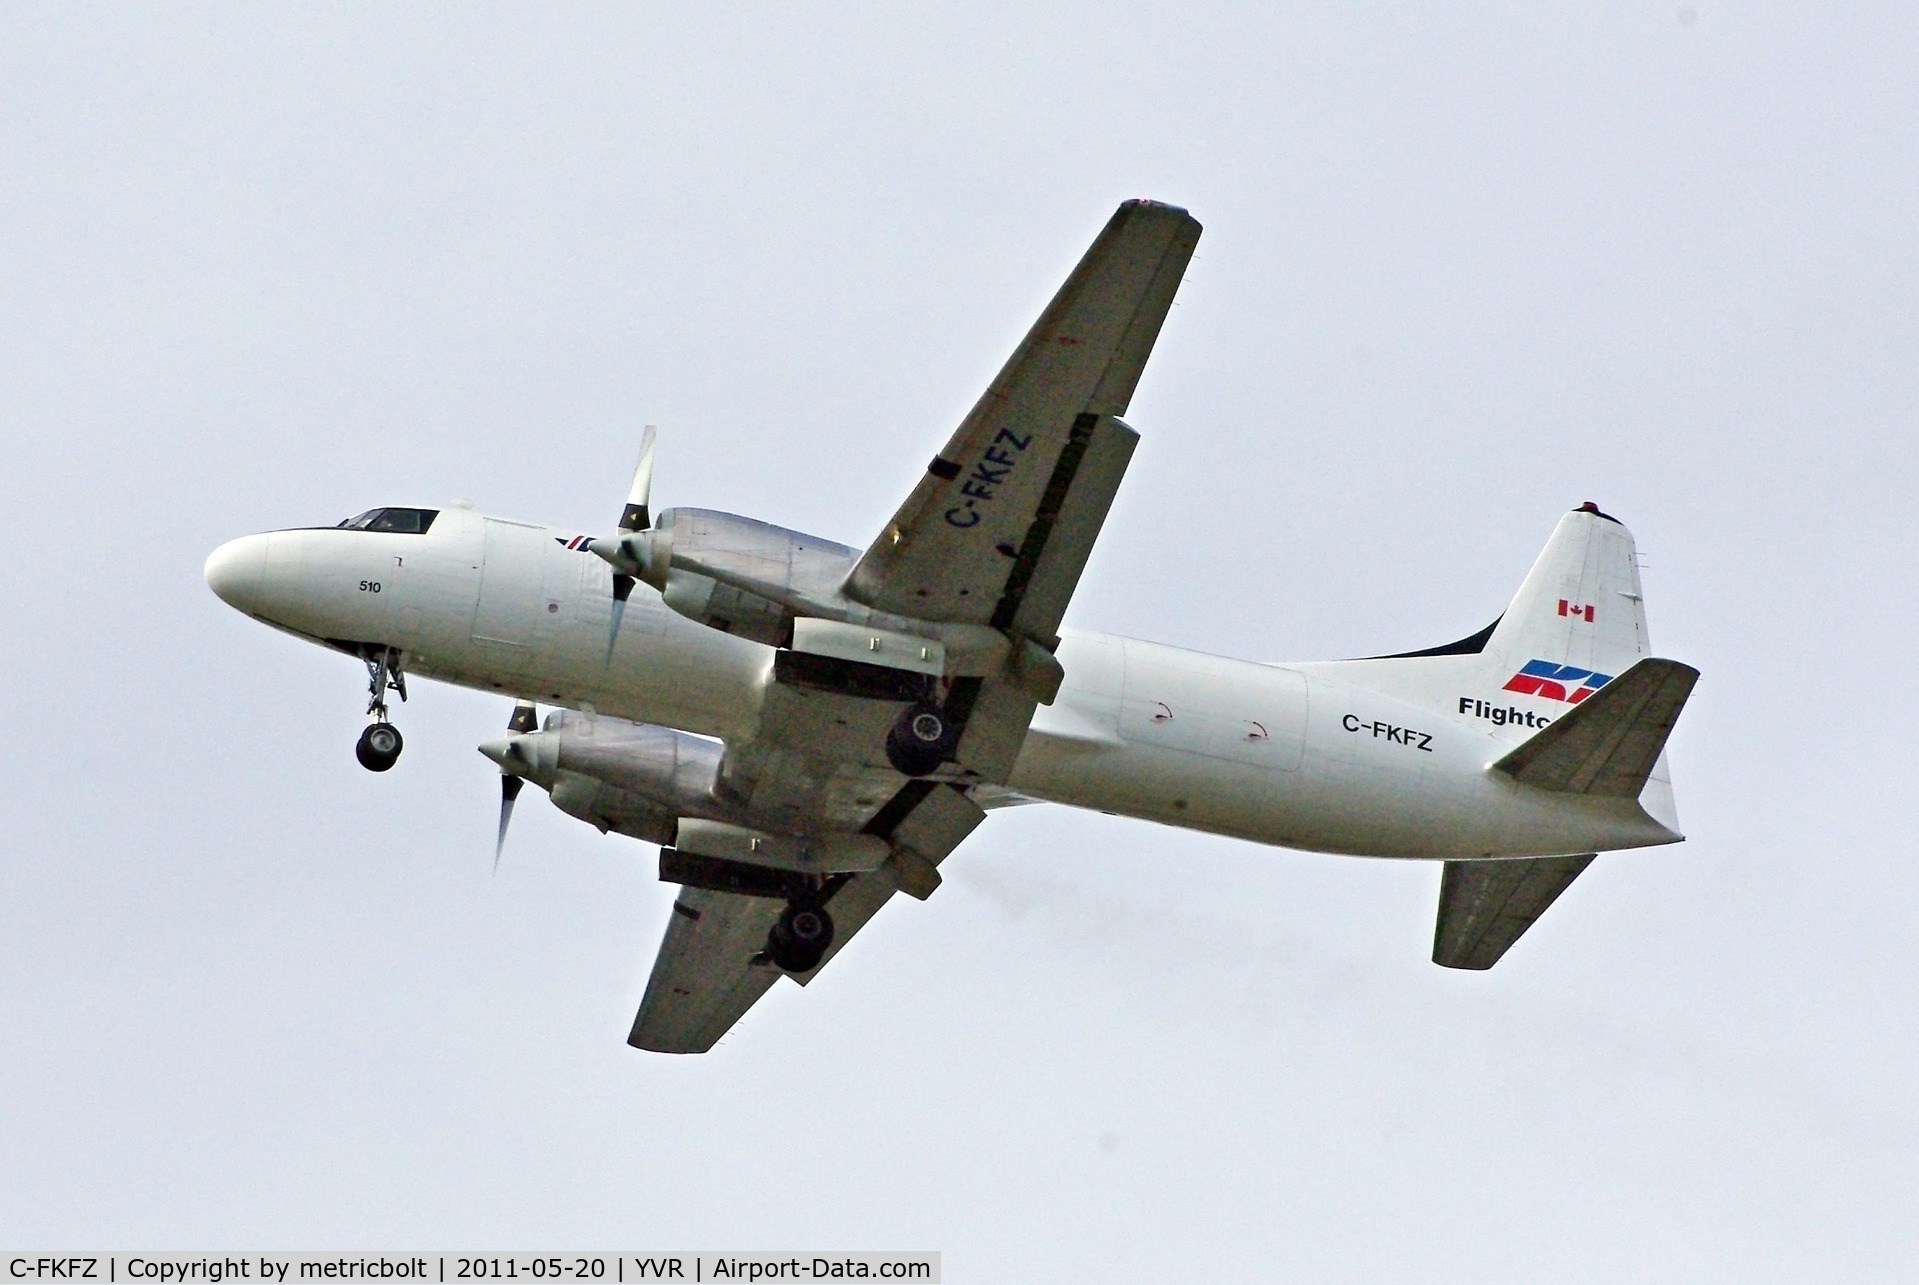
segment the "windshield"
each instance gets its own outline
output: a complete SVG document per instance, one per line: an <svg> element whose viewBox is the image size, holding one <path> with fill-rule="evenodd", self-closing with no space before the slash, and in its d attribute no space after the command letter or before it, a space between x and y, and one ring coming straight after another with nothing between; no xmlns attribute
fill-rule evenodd
<svg viewBox="0 0 1919 1285"><path fill-rule="evenodd" d="M371 510L337 523L337 528L383 532L408 533L425 533L438 515L438 510L390 507L383 507Z"/></svg>

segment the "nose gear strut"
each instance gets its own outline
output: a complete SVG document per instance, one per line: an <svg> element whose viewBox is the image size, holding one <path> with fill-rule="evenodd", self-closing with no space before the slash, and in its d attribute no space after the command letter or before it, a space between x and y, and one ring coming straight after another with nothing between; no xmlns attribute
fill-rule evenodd
<svg viewBox="0 0 1919 1285"><path fill-rule="evenodd" d="M383 772L393 767L403 748L403 737L390 722L386 697L389 691L396 692L403 703L407 695L402 653L396 647L362 647L359 654L368 671L369 701L367 712L375 721L364 730L356 745L356 756L361 765L371 771Z"/></svg>

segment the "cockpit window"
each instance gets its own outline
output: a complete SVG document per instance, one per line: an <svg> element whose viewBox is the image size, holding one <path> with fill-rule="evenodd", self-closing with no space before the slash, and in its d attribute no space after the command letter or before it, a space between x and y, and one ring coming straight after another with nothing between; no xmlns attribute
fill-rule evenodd
<svg viewBox="0 0 1919 1285"><path fill-rule="evenodd" d="M409 508L384 507L371 510L337 523L339 528L380 532L409 533L426 533L440 511Z"/></svg>

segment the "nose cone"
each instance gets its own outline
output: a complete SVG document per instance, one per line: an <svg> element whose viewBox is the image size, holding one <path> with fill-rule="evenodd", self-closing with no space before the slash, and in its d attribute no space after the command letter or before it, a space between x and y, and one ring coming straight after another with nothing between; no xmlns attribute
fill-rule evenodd
<svg viewBox="0 0 1919 1285"><path fill-rule="evenodd" d="M267 535L251 535L228 542L215 549L206 561L204 575L209 586L225 603L241 611L256 615L260 608L265 575L268 541Z"/></svg>
<svg viewBox="0 0 1919 1285"><path fill-rule="evenodd" d="M485 742L477 747L480 753L497 764L505 774L532 779L543 788L551 789L559 766L559 745L556 738L546 733L523 733Z"/></svg>
<svg viewBox="0 0 1919 1285"><path fill-rule="evenodd" d="M515 751L514 738L502 738L482 743L478 748L479 752L503 768L510 771L524 766Z"/></svg>

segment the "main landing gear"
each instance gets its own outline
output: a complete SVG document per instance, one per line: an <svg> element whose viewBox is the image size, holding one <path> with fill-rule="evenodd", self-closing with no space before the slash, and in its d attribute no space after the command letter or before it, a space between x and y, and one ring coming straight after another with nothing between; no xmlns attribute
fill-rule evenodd
<svg viewBox="0 0 1919 1285"><path fill-rule="evenodd" d="M404 742L400 732L388 720L387 691L395 691L403 703L407 697L401 651L390 647L368 648L361 649L360 655L368 670L369 682L369 703L367 712L376 720L361 732L355 752L360 764L369 771L384 772L393 766L402 752Z"/></svg>
<svg viewBox="0 0 1919 1285"><path fill-rule="evenodd" d="M910 777L926 776L952 755L957 738L955 723L940 706L921 701L907 708L889 732L885 745L888 761L898 772Z"/></svg>
<svg viewBox="0 0 1919 1285"><path fill-rule="evenodd" d="M833 941L834 925L825 907L806 901L790 901L769 933L765 953L775 965L790 973L805 973L818 966Z"/></svg>

